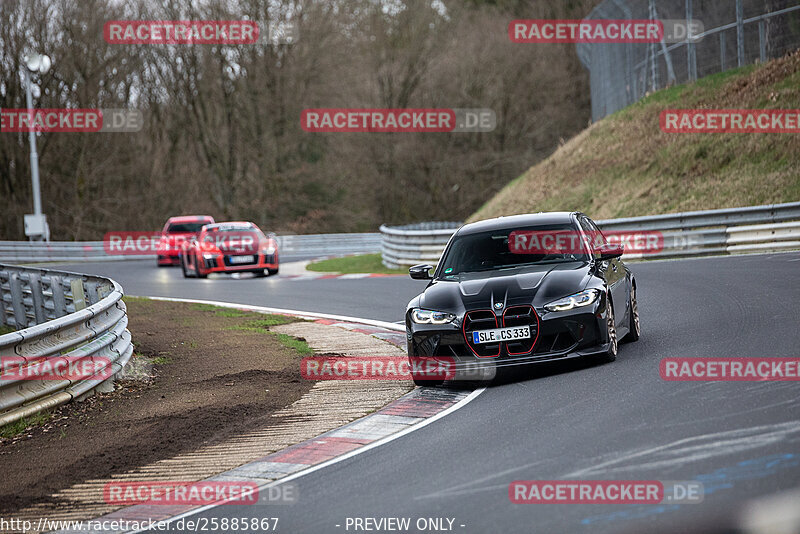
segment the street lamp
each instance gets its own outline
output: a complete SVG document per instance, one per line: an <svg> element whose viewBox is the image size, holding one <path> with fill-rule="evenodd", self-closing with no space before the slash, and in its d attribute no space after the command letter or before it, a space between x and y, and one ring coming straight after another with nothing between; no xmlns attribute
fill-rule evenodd
<svg viewBox="0 0 800 534"><path fill-rule="evenodd" d="M49 228L46 221L46 217L42 212L38 163L38 156L36 148L36 138L34 126L34 114L31 90L31 73L39 73L44 74L48 72L51 66L51 60L48 56L43 54L34 53L24 56L23 61L26 67L25 73L27 109L30 124L29 135L34 213L24 215L25 234L32 240L42 240L49 241Z"/></svg>

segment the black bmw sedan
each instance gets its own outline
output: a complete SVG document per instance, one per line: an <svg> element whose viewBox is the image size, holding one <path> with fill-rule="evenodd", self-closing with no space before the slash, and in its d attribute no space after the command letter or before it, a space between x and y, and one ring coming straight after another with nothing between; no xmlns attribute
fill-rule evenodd
<svg viewBox="0 0 800 534"><path fill-rule="evenodd" d="M410 269L411 278L430 281L424 291L408 303L405 317L409 362L439 360L453 368L447 379L491 379L499 368L579 357L590 357L609 362L616 360L619 339L638 340L640 333L635 277L622 261L623 245L609 243L593 221L583 213L555 212L495 218L462 226L451 238L434 273L431 265L417 265ZM437 385L444 377L415 374L417 385Z"/></svg>

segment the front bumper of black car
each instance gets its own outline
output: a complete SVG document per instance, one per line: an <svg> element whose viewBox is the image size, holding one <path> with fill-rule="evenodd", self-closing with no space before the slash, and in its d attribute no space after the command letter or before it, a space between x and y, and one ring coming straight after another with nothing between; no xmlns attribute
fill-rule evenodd
<svg viewBox="0 0 800 534"><path fill-rule="evenodd" d="M442 325L416 324L407 317L406 322L408 356L412 360L418 358L439 360L454 369L454 375L449 378L469 380L492 378L496 369L598 355L607 352L609 345L605 305L601 300L590 306L562 312L551 312L538 308L532 308L533 313L527 318L521 313L523 306L508 310L511 314L498 315L490 310L472 310L457 318L455 322ZM531 328L532 344L503 342L477 345L470 342L471 331L505 326L518 326L528 324Z"/></svg>

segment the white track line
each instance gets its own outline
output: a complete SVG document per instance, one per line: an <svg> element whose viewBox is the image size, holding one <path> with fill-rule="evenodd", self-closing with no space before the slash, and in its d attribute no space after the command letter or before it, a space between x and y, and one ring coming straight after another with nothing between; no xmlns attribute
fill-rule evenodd
<svg viewBox="0 0 800 534"><path fill-rule="evenodd" d="M410 427L362 447L290 475L258 487L259 491L279 485L302 477L329 466L353 457L390 442L426 426L465 406L485 391L485 387L475 390L459 402L447 409ZM221 501L216 503L204 506L175 516L165 520L158 521L159 524L167 524L226 504L227 501ZM129 532L129 534L136 534L150 530L146 528Z"/></svg>
<svg viewBox="0 0 800 534"><path fill-rule="evenodd" d="M382 321L338 315L286 309L232 303L209 300L192 299L169 297L157 297L153 296L137 297L131 295L131 297L140 298L146 298L155 300L193 303L213 305L221 307L250 310L258 312L292 315L303 317L318 318L357 323L384 328L395 331L405 331L405 327L391 322Z"/></svg>
<svg viewBox="0 0 800 534"><path fill-rule="evenodd" d="M259 487L259 491L291 481L373 449L425 427L434 422L464 407L487 389L483 387L473 391L465 398L443 411L410 427L354 450L303 470L263 485ZM376 326L397 331L405 331L405 328L393 323L353 317L283 309L205 300L163 297L143 297L155 300L209 304L224 307L272 313L295 315L303 317L312 317L359 323L372 326ZM224 505L226 501L221 501L157 522L161 524L166 524ZM150 529L131 530L129 534L137 534Z"/></svg>

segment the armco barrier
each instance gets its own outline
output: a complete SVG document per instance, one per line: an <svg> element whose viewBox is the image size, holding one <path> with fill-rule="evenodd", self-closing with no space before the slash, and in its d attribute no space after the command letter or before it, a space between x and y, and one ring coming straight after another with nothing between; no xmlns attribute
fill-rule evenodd
<svg viewBox="0 0 800 534"><path fill-rule="evenodd" d="M108 261L150 259L155 261L155 255L113 255L106 253L102 241L70 242L46 242L0 241L0 261L15 263L40 262L51 262ZM280 255L324 256L329 255L378 253L381 248L381 233L347 233L341 234L293 235L277 236Z"/></svg>
<svg viewBox="0 0 800 534"><path fill-rule="evenodd" d="M602 230L615 232L660 231L663 235L664 248L661 252L650 254L626 254L626 258L646 258L650 259L800 249L800 202L679 213L596 221ZM419 224L391 227L384 225L379 228L383 236L382 252L384 265L391 268L407 267L422 263L437 264L446 243L461 223L419 223Z"/></svg>
<svg viewBox="0 0 800 534"><path fill-rule="evenodd" d="M18 330L0 336L0 427L48 408L54 407L86 394L111 381L124 367L133 352L130 333L126 328L128 321L121 287L111 279L59 271L27 268L0 264L0 324L12 327ZM49 364L67 360L85 363L91 360L92 375L73 379L54 380L50 379L23 380L11 379L8 374L22 366Z"/></svg>
<svg viewBox="0 0 800 534"><path fill-rule="evenodd" d="M462 225L457 222L425 222L422 223L391 227L383 225L379 228L383 238L381 247L383 264L390 268L398 268L423 263L437 263L442 252L453 233Z"/></svg>

